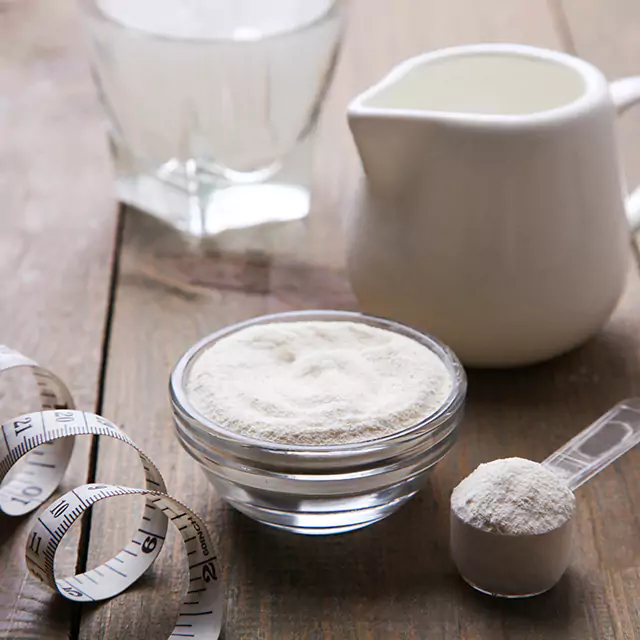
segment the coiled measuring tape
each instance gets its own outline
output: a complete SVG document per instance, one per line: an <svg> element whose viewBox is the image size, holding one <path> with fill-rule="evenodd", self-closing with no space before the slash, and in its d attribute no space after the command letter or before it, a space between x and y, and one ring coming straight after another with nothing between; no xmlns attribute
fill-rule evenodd
<svg viewBox="0 0 640 640"><path fill-rule="evenodd" d="M78 602L94 602L114 597L132 585L154 562L163 547L169 521L180 531L185 548L189 569L189 582L176 625L169 638L194 638L198 640L214 640L219 637L223 619L223 595L215 562L216 558L211 538L203 521L182 503L166 494L165 482L156 466L115 424L96 414L76 410L69 390L57 376L15 350L0 345L0 372L22 367L31 372L38 386L42 410L14 418L0 426L0 510L9 516L22 516L42 505L56 490L68 466L76 436L96 435L114 438L136 449L145 472L146 488L134 488L98 483L86 484L71 490L46 507L38 517L26 541L26 566L34 576L70 600ZM75 521L97 501L125 495L141 495L147 498L142 519L130 542L113 558L96 568L70 577L56 578L54 570L55 555L61 540ZM23 466L3 483L11 468L24 457Z"/></svg>

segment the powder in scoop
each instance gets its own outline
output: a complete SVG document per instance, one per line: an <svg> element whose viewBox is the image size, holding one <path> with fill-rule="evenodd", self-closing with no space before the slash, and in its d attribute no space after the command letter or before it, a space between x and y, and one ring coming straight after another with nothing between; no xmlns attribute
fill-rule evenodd
<svg viewBox="0 0 640 640"><path fill-rule="evenodd" d="M451 506L457 516L466 523L485 531L516 535L545 533L559 527L572 517L575 507L575 497L560 477L540 464L527 459L515 458L500 459L481 465L454 489L451 500Z"/></svg>
<svg viewBox="0 0 640 640"><path fill-rule="evenodd" d="M365 441L391 434L416 424L440 408L452 389L453 379L443 362L435 353L415 340L393 332L358 323L338 321L299 321L251 326L230 335L215 343L200 356L194 364L187 382L187 394L194 407L204 416L229 430L255 438L283 443L321 445Z"/></svg>

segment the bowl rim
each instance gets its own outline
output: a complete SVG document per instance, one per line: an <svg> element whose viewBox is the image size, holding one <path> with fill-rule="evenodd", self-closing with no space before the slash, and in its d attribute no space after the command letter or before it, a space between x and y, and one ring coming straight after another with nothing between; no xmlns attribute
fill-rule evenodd
<svg viewBox="0 0 640 640"><path fill-rule="evenodd" d="M448 420L464 402L467 389L467 379L463 366L453 351L446 345L434 337L397 321L360 312L324 309L317 310L289 311L262 315L226 326L206 336L192 345L178 360L171 373L169 383L169 393L174 415L186 420L190 428L200 433L206 440L214 438L228 445L246 448L258 448L263 451L278 454L324 456L365 453L429 434L448 422ZM190 368L200 354L210 345L225 337L251 326L279 322L294 322L299 320L316 321L342 321L353 322L388 330L413 339L429 349L440 357L452 377L453 382L451 391L440 407L417 423L393 433L373 439L344 443L318 445L312 444L293 444L255 438L228 429L204 416L190 403L185 385Z"/></svg>

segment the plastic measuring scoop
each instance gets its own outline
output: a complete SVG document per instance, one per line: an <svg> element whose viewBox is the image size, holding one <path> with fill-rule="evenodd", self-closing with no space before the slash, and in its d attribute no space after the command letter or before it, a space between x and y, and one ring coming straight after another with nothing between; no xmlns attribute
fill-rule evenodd
<svg viewBox="0 0 640 640"><path fill-rule="evenodd" d="M539 533L506 533L486 530L461 517L452 506L451 515L450 538L452 557L463 579L476 590L498 597L519 598L535 596L553 587L560 579L569 565L573 544L573 524L571 515L555 527ZM618 404L541 463L546 468L565 480L572 492L640 442L640 398L626 400ZM501 460L487 463L488 465L506 462Z"/></svg>
<svg viewBox="0 0 640 640"><path fill-rule="evenodd" d="M619 403L542 462L543 466L563 477L572 491L574 491L640 442L640 398L631 398Z"/></svg>

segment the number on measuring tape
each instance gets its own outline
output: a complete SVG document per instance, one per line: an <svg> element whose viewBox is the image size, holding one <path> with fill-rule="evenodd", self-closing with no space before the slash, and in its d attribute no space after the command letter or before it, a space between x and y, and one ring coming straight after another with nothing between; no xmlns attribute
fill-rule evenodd
<svg viewBox="0 0 640 640"><path fill-rule="evenodd" d="M202 577L205 582L209 582L212 580L217 580L216 570L212 561L203 566Z"/></svg>
<svg viewBox="0 0 640 640"><path fill-rule="evenodd" d="M28 570L38 579L56 590L68 599L80 602L98 601L116 596L136 581L153 563L162 549L169 522L173 523L181 535L186 550L191 581L201 580L202 587L189 590L189 598L182 604L176 626L170 637L187 637L199 640L216 640L220 635L224 609L211 538L203 521L183 504L166 494L166 487L160 472L149 458L109 420L91 413L76 411L69 391L61 380L18 352L0 345L0 373L19 367L29 368L38 384L42 408L47 410L19 416L0 427L0 511L11 516L25 515L44 503L58 487L69 461L75 436L98 435L114 438L137 452L145 473L146 489L94 483L79 486L53 501L36 519L25 545ZM113 558L98 567L68 578L57 578L54 571L55 556L63 537L82 514L99 501L131 495L142 495L146 501L142 522L127 545ZM28 470L17 471L10 480L4 481L10 470L24 457Z"/></svg>
<svg viewBox="0 0 640 640"><path fill-rule="evenodd" d="M54 518L58 518L64 514L69 507L69 503L64 500L60 500L59 502L55 504L50 510L50 512Z"/></svg>
<svg viewBox="0 0 640 640"><path fill-rule="evenodd" d="M73 598L80 598L83 596L83 592L73 588L74 587L66 586L62 586L61 588L63 592L72 597Z"/></svg>
<svg viewBox="0 0 640 640"><path fill-rule="evenodd" d="M153 552L156 547L158 543L158 539L156 537L148 536L147 537L141 546L142 553L149 553Z"/></svg>
<svg viewBox="0 0 640 640"><path fill-rule="evenodd" d="M30 417L20 420L15 420L13 424L14 426L14 432L16 436L20 435L25 431L33 427L33 425Z"/></svg>
<svg viewBox="0 0 640 640"><path fill-rule="evenodd" d="M33 553L38 554L39 548L42 541L42 536L38 535L37 532L31 532L31 538L29 544L29 548Z"/></svg>

